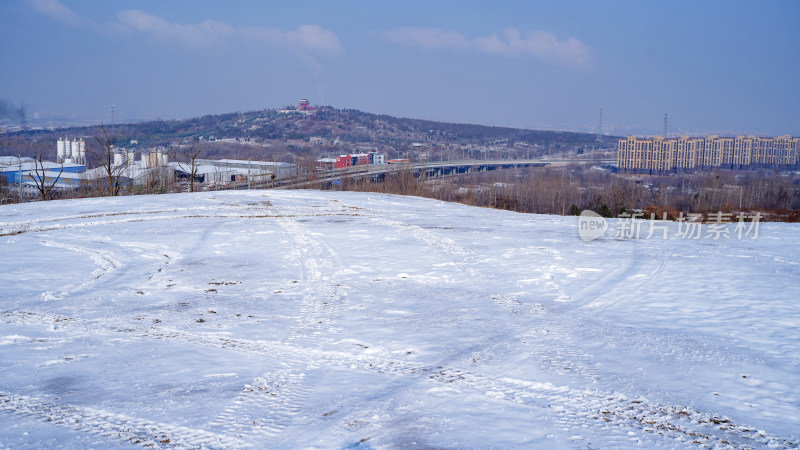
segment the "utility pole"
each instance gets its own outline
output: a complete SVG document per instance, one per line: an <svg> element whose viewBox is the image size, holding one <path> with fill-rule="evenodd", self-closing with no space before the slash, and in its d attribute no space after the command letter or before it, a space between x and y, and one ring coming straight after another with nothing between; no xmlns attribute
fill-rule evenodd
<svg viewBox="0 0 800 450"><path fill-rule="evenodd" d="M740 185L740 190L739 207L740 212L742 208L743 191L743 187L744 186Z"/></svg>
<svg viewBox="0 0 800 450"><path fill-rule="evenodd" d="M114 113L115 105L111 104L110 107L112 123L112 134L116 135L115 128L115 118Z"/></svg>
<svg viewBox="0 0 800 450"><path fill-rule="evenodd" d="M21 168L22 166L21 155L18 155L18 191L19 203L22 203L22 175Z"/></svg>

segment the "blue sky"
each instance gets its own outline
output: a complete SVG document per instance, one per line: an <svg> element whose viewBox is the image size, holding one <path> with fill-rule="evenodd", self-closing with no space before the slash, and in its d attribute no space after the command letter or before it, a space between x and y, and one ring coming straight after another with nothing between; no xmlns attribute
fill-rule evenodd
<svg viewBox="0 0 800 450"><path fill-rule="evenodd" d="M313 103L416 118L534 128L591 131L597 128L599 107L603 107L605 129L614 134L661 134L664 113L670 113L670 132L786 134L800 135L800 57L800 2L682 1L667 2L529 1L327 2L305 1L129 1L13 0L0 3L0 98L24 105L30 114L84 120L110 120L109 105L115 104L117 121L182 117L283 106L305 96Z"/></svg>

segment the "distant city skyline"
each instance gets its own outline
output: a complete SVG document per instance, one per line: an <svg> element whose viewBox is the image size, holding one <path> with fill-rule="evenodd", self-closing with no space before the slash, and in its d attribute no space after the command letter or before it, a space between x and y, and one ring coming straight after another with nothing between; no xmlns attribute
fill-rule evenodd
<svg viewBox="0 0 800 450"><path fill-rule="evenodd" d="M800 91L797 87L798 60L800 3L787 1L748 2L726 1L653 3L628 1L496 2L375 3L362 1L261 3L256 1L212 2L18 0L0 4L0 38L5 43L0 74L0 99L7 105L24 107L30 120L111 121L110 105L115 105L116 122L178 118L280 107L308 97L309 103L421 119L538 129L597 132L599 108L603 107L603 132L615 135L662 135L664 113L669 113L669 135L800 135Z"/></svg>

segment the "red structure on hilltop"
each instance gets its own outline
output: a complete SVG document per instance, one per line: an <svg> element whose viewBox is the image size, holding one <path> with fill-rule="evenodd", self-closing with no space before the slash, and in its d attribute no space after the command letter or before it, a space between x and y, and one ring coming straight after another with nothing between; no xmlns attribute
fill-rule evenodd
<svg viewBox="0 0 800 450"><path fill-rule="evenodd" d="M298 103L298 105L295 110L307 112L309 111L313 111L313 108L310 107L308 99L302 98Z"/></svg>

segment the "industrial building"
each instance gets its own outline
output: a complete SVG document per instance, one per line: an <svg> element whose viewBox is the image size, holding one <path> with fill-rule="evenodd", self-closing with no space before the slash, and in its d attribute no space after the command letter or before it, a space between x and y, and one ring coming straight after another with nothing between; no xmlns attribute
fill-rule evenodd
<svg viewBox="0 0 800 450"><path fill-rule="evenodd" d="M56 189L66 189L66 190L79 188L85 179L85 172L72 172L67 170L67 167L62 171L60 166L50 167L45 166L45 170L30 170L23 175L23 185L28 186L35 186L41 183L42 178L46 186L52 185ZM46 162L43 164L54 164Z"/></svg>
<svg viewBox="0 0 800 450"><path fill-rule="evenodd" d="M651 138L639 138L631 136L618 141L618 168L623 172L646 173L658 173L685 172L715 168L742 169L760 167L771 167L785 169L800 169L800 138L786 135L779 137L759 137L753 136L721 137L712 135L707 137L696 137L682 136L678 138L664 138L659 136Z"/></svg>
<svg viewBox="0 0 800 450"><path fill-rule="evenodd" d="M19 186L20 192L34 193L37 185L43 179L48 187L51 183L55 189L75 189L87 184L102 183L108 175L108 168L100 166L86 171L85 141L82 139L58 138L56 146L57 162L47 161L40 162L29 157L0 156L0 175L6 183ZM193 170L189 163L170 162L166 148L157 148L140 152L138 161L135 149L116 148L111 161L113 176L120 179L123 185L137 186L151 184L156 180L169 181L188 178ZM298 177L298 168L296 164L284 162L252 161L227 159L218 160L199 159L195 161L194 173L196 181L205 184L216 183L241 182L245 181L257 183L279 181Z"/></svg>
<svg viewBox="0 0 800 450"><path fill-rule="evenodd" d="M284 162L252 161L227 159L218 160L198 159L195 162L194 173L196 182L216 185L221 183L249 181L259 183L284 180L296 177L298 173L296 164ZM178 178L187 178L191 175L192 169L191 164L184 162L180 163L170 163L170 167L174 168L175 173Z"/></svg>
<svg viewBox="0 0 800 450"><path fill-rule="evenodd" d="M357 166L376 164L385 164L385 155L374 152L370 152L368 153L364 153L340 155L336 158L335 168L345 168Z"/></svg>
<svg viewBox="0 0 800 450"><path fill-rule="evenodd" d="M336 166L337 158L321 158L316 160L316 166L317 170L321 170L321 171L334 169Z"/></svg>
<svg viewBox="0 0 800 450"><path fill-rule="evenodd" d="M117 167L125 165L132 166L137 166L146 169L160 167L168 165L168 156L165 151L159 148L148 151L141 152L140 160L138 164L136 163L135 156L135 150L129 149L118 149L114 155L114 166Z"/></svg>
<svg viewBox="0 0 800 450"><path fill-rule="evenodd" d="M123 184L128 184L136 186L146 184L151 182L153 176L166 176L170 178L174 177L172 171L169 167L169 159L164 149L158 148L141 152L139 161L136 160L136 151L133 149L117 148L113 155L113 169L115 176L119 176L124 180ZM101 180L108 176L106 167L98 167L88 170L83 174L86 181ZM166 175L160 172L166 168Z"/></svg>
<svg viewBox="0 0 800 450"><path fill-rule="evenodd" d="M254 177L260 175L269 175L271 179L280 180L297 177L297 165L293 163L283 162L257 161L226 159L217 160L197 159L197 163L213 166L222 171L226 171L234 175L250 175Z"/></svg>
<svg viewBox="0 0 800 450"><path fill-rule="evenodd" d="M36 176L35 172L40 172L44 171L46 177L56 176L62 172L61 179L76 179L81 177L81 173L85 171L86 167L84 164L78 164L70 162L60 163L45 161L39 163L32 158L26 157L0 156L0 174L8 184L32 184L33 177Z"/></svg>

